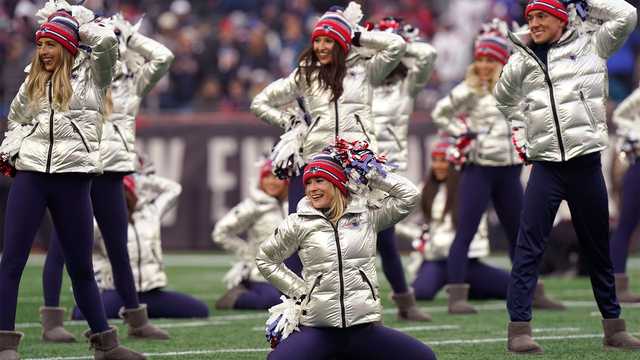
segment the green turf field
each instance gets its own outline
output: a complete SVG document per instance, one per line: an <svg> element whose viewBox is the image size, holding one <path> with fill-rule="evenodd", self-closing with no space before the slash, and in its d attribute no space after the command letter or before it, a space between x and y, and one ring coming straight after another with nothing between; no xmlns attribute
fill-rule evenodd
<svg viewBox="0 0 640 360"><path fill-rule="evenodd" d="M124 344L159 359L265 359L268 349L263 330L267 312L253 311L213 311L209 320L174 321L160 320L154 321L171 332L172 340L165 342L148 342L124 340ZM474 302L480 311L479 315L463 316L451 316L446 313L446 299L441 292L434 302L421 302L421 306L433 315L434 321L430 323L416 323L398 322L387 295L383 297L385 308L384 323L430 344L440 359L469 359L480 360L511 359L515 356L505 353L507 315L503 301ZM534 334L547 352L538 359L640 359L640 353L602 351L600 317L593 300L588 279L561 279L549 278L544 281L549 294L566 302L570 309L563 312L535 312L534 317ZM22 359L54 360L91 359L87 343L82 342L71 345L46 344L40 341L40 326L38 322L38 308L41 304L41 284L42 256L32 256L22 281L17 316L17 330L27 333L20 347ZM221 280L231 261L231 256L212 255L167 255L166 262L171 288L190 293L204 300L212 307L215 300L224 290ZM632 333L640 334L640 307L623 306L623 314ZM640 292L640 258L630 259L630 274L633 278L634 291ZM65 279L62 297L63 305L70 309L72 302L69 281ZM87 326L80 322L69 322L67 328L79 336ZM388 295L389 287L385 279L380 280L383 291ZM506 259L492 258L490 262L507 265ZM115 321L121 334L126 330L119 321Z"/></svg>

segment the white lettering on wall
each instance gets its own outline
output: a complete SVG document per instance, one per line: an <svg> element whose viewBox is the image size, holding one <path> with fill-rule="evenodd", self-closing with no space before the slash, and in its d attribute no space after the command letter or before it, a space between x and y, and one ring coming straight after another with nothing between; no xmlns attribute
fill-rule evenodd
<svg viewBox="0 0 640 360"><path fill-rule="evenodd" d="M238 175L232 171L227 169L227 163L232 156L238 153L238 141L232 137L214 137L209 140L207 147L207 183L211 193L210 220L215 221L226 214L229 209L225 204L226 192L237 188L238 184Z"/></svg>
<svg viewBox="0 0 640 360"><path fill-rule="evenodd" d="M254 137L250 136L243 139L240 150L241 172L243 174L240 183L240 196L242 200L246 198L250 195L250 190L256 186L258 181L260 167L262 166L262 161L268 158L275 139L268 137Z"/></svg>

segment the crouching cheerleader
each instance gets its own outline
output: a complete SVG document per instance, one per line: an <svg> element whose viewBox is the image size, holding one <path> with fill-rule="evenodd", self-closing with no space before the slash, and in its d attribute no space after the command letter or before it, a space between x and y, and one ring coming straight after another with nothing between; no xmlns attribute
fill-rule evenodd
<svg viewBox="0 0 640 360"><path fill-rule="evenodd" d="M255 261L263 276L289 297L283 303L269 310L273 313L267 329L272 345L280 342L268 359L330 359L335 358L362 359L436 359L432 350L421 342L405 334L381 325L382 309L376 271L376 233L393 225L409 214L416 205L418 193L414 185L408 180L400 176L382 171L367 169L368 165L375 163L371 152L359 158L341 156L333 147L333 153L319 154L311 158L303 173L305 196L298 204L297 213L289 215L270 238L262 244ZM348 190L349 174L360 173L359 180L374 188L390 195L376 204L368 204L367 192L352 193ZM284 265L284 260L296 251L303 263L302 279ZM362 163L358 171L342 165Z"/></svg>

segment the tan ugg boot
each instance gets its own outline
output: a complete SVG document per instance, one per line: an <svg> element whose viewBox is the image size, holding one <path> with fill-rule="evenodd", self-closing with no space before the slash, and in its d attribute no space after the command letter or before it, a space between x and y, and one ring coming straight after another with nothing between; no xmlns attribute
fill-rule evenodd
<svg viewBox="0 0 640 360"><path fill-rule="evenodd" d="M623 273L617 273L619 274L614 274L615 278L615 282L616 294L619 302L624 303L636 303L640 302L640 295L631 292L629 288L629 279L627 275Z"/></svg>
<svg viewBox="0 0 640 360"><path fill-rule="evenodd" d="M229 310L234 308L235 303L240 296L249 291L246 287L242 285L237 285L226 292L215 304L215 308L219 310Z"/></svg>
<svg viewBox="0 0 640 360"><path fill-rule="evenodd" d="M431 315L420 310L417 306L414 292L410 289L408 292L400 294L392 294L391 298L397 306L398 310L397 316L399 320L417 321L421 321L425 322L432 321Z"/></svg>
<svg viewBox="0 0 640 360"><path fill-rule="evenodd" d="M74 335L67 331L63 326L65 309L58 307L40 307L40 315L42 327L42 340L48 342L53 342L68 343L77 341Z"/></svg>
<svg viewBox="0 0 640 360"><path fill-rule="evenodd" d="M170 338L169 334L165 331L150 323L149 321L146 304L142 304L136 309L124 309L121 314L124 320L124 323L128 325L128 336L131 337L140 339L167 340Z"/></svg>
<svg viewBox="0 0 640 360"><path fill-rule="evenodd" d="M448 284L446 287L446 291L448 294L448 310L449 314L474 314L478 312L468 301L469 288L470 288L469 284L460 283L462 284Z"/></svg>
<svg viewBox="0 0 640 360"><path fill-rule="evenodd" d="M624 319L602 319L604 334L603 344L605 349L640 350L640 340L639 340L631 335L626 331L626 325Z"/></svg>
<svg viewBox="0 0 640 360"><path fill-rule="evenodd" d="M532 301L532 307L536 309L553 310L566 310L566 306L561 303L546 296L543 282L540 280L538 280L534 293Z"/></svg>
<svg viewBox="0 0 640 360"><path fill-rule="evenodd" d="M13 331L0 331L0 360L18 360L20 359L19 355L17 351L20 341L23 335L22 333Z"/></svg>
<svg viewBox="0 0 640 360"><path fill-rule="evenodd" d="M108 330L100 333L91 334L89 330L84 334L89 340L90 346L94 351L94 360L143 360L148 359L144 355L120 345L118 339L116 327L112 327Z"/></svg>
<svg viewBox="0 0 640 360"><path fill-rule="evenodd" d="M530 322L522 321L524 322L509 322L508 327L508 351L513 353L526 354L539 354L543 353L543 349L533 340Z"/></svg>

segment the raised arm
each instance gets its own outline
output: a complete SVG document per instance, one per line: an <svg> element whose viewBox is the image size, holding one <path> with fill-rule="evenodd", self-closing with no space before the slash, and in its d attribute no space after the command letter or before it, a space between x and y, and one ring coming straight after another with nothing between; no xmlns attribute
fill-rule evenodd
<svg viewBox="0 0 640 360"><path fill-rule="evenodd" d="M621 135L627 135L634 126L634 123L640 115L640 88L638 88L622 102L618 106L614 111L612 120L618 128L618 133Z"/></svg>
<svg viewBox="0 0 640 360"><path fill-rule="evenodd" d="M213 242L220 245L226 250L231 251L238 255L245 254L249 247L246 241L239 237L240 234L248 230L255 222L258 211L255 203L251 200L247 199L234 207L216 223L211 235Z"/></svg>
<svg viewBox="0 0 640 360"><path fill-rule="evenodd" d="M251 104L250 109L258 118L272 125L277 126L285 129L289 123L290 114L278 108L292 102L300 95L300 89L296 80L296 76L297 70L294 70L288 77L279 79L273 82L263 89L259 94L255 96Z"/></svg>
<svg viewBox="0 0 640 360"><path fill-rule="evenodd" d="M132 51L142 56L146 61L139 69L135 69L136 73L136 91L138 95L142 97L146 95L155 85L168 71L174 59L173 53L166 47L162 44L154 40L139 33L135 32L128 38L127 47L128 51Z"/></svg>
<svg viewBox="0 0 640 360"><path fill-rule="evenodd" d="M462 83L453 88L449 94L437 102L431 115L434 123L439 129L455 137L460 136L465 133L467 129L463 122L458 119L457 115L466 111L472 107L472 103L475 99L472 91L466 84Z"/></svg>
<svg viewBox="0 0 640 360"><path fill-rule="evenodd" d="M103 89L109 86L112 80L115 64L117 59L118 45L116 36L111 27L103 23L90 22L79 27L79 31L81 43L90 47L91 69L94 81L99 88Z"/></svg>
<svg viewBox="0 0 640 360"><path fill-rule="evenodd" d="M305 292L305 284L303 280L288 268L284 265L284 260L294 253L298 248L300 243L299 226L295 223L299 220L297 214L291 214L281 223L272 236L261 245L256 258L256 264L262 275L284 294L290 297L300 298Z"/></svg>
<svg viewBox="0 0 640 360"><path fill-rule="evenodd" d="M370 179L370 186L383 191L389 195L381 201L381 207L371 210L370 215L377 233L395 224L410 214L417 204L418 195L418 191L414 184L409 180L399 175L388 173L385 178L376 173Z"/></svg>
<svg viewBox="0 0 640 360"><path fill-rule="evenodd" d="M411 96L414 97L425 87L431 76L432 72L437 56L437 52L435 48L429 44L424 42L413 42L406 45L406 50L405 57L409 57L415 59L415 63L410 67L408 72L409 90Z"/></svg>
<svg viewBox="0 0 640 360"><path fill-rule="evenodd" d="M595 33L595 45L598 55L603 58L608 58L621 47L636 27L637 19L637 11L632 5L623 0L588 0L589 10L589 16L604 22Z"/></svg>
<svg viewBox="0 0 640 360"><path fill-rule="evenodd" d="M182 188L180 184L172 180L155 175L149 175L144 184L145 188L150 192L150 196L153 204L156 208L161 217L176 206L178 198L182 190Z"/></svg>
<svg viewBox="0 0 640 360"><path fill-rule="evenodd" d="M372 58L367 61L367 71L370 81L374 86L382 83L390 73L394 70L401 60L405 53L406 47L405 41L398 35L392 33L377 31L361 31L358 41L360 45L367 48L372 49L376 51Z"/></svg>

